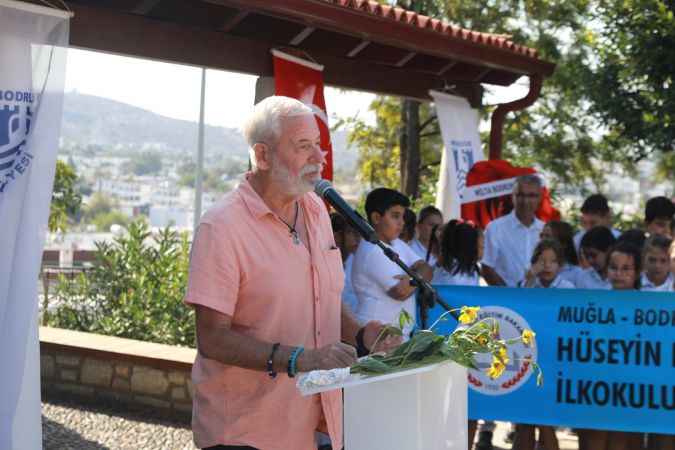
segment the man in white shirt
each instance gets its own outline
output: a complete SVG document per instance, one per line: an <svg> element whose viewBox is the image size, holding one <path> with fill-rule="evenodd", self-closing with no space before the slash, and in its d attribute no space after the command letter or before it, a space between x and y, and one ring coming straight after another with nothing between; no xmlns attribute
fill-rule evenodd
<svg viewBox="0 0 675 450"><path fill-rule="evenodd" d="M415 318L415 308L414 295L416 288L410 285L410 279L400 267L390 260L379 247L362 239L355 254L352 269L352 284L358 299L358 306L355 312L358 320L365 323L373 317L384 323L395 323L402 309L406 310L411 316ZM404 263L421 274L427 281L431 281L432 269L399 238L404 223L403 218L405 210L409 205L409 199L398 191L384 188L379 188L370 192L367 197L365 207L368 220L375 230L379 239L396 252ZM404 331L404 337L413 329L411 324Z"/></svg>
<svg viewBox="0 0 675 450"><path fill-rule="evenodd" d="M429 254L429 258L427 260L427 254L429 251L429 244L432 238L432 233L435 227L440 227L443 223L443 219L442 212L433 206L429 205L421 209L419 213L418 222L416 226L416 237L411 240L409 244L413 251L422 259L426 261L429 265L433 267L437 259L433 253Z"/></svg>
<svg viewBox="0 0 675 450"><path fill-rule="evenodd" d="M512 196L515 209L509 214L492 221L487 227L485 233L485 245L482 263L482 274L489 285L515 287L524 276L530 264L530 260L535 247L539 241L544 223L534 216L541 202L542 180L534 174L517 177Z"/></svg>

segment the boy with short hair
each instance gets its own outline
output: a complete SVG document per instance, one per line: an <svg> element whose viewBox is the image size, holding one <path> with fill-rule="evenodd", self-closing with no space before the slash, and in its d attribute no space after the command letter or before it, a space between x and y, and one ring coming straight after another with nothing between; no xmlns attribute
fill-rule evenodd
<svg viewBox="0 0 675 450"><path fill-rule="evenodd" d="M667 292L673 292L674 278L671 272L671 263L669 253L673 240L661 235L657 234L652 236L646 241L642 254L642 265L644 272L641 277L641 291Z"/></svg>
<svg viewBox="0 0 675 450"><path fill-rule="evenodd" d="M661 235L672 239L672 230L675 213L675 204L669 199L663 196L659 196L648 199L645 208L645 222L647 231L651 236L656 235Z"/></svg>
<svg viewBox="0 0 675 450"><path fill-rule="evenodd" d="M576 288L585 289L611 289L611 285L607 279L607 254L616 241L616 239L610 230L603 226L599 226L590 229L581 240L581 251L585 258L589 262L590 267L581 272L574 283Z"/></svg>
<svg viewBox="0 0 675 450"><path fill-rule="evenodd" d="M355 253L352 269L352 284L358 299L358 306L355 312L360 321L366 322L371 318L387 323L395 323L402 308L415 318L414 292L416 288L410 284L410 279L397 264L388 259L380 247L362 239ZM379 239L398 254L401 260L414 270L418 270L427 281L431 281L431 269L409 246L399 239L403 227L405 210L410 204L408 198L400 192L385 188L379 188L370 192L366 199L365 207L368 221L374 228ZM412 330L412 324L404 330L404 337Z"/></svg>
<svg viewBox="0 0 675 450"><path fill-rule="evenodd" d="M611 227L612 217L611 210L607 198L601 194L593 194L586 198L581 208L581 225L582 229L574 235L574 243L578 254L581 246L581 241L585 233L592 228L602 226L609 228L616 239L620 236L620 232Z"/></svg>

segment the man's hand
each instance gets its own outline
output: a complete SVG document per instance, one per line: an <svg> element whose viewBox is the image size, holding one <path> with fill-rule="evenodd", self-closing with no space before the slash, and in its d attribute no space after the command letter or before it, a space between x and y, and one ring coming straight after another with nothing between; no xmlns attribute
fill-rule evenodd
<svg viewBox="0 0 675 450"><path fill-rule="evenodd" d="M337 368L349 367L356 363L357 357L355 348L349 345L340 342L317 349L308 349L301 353L297 360L297 370L300 372L306 372L314 370L327 370Z"/></svg>
<svg viewBox="0 0 675 450"><path fill-rule="evenodd" d="M386 325L378 321L369 321L364 327L363 337L364 345L369 349L371 353L382 352L387 352L399 346L402 342L402 337L400 336L388 334L383 335L378 342L377 340L380 334ZM373 345L377 342L377 346L373 349Z"/></svg>
<svg viewBox="0 0 675 450"><path fill-rule="evenodd" d="M392 277L400 281L389 289L387 293L391 297L396 300L402 301L405 300L413 294L416 288L416 287L410 284L410 278L406 275L403 274Z"/></svg>
<svg viewBox="0 0 675 450"><path fill-rule="evenodd" d="M411 268L415 272L426 281L429 282L433 279L433 268L429 264L422 260L419 260L412 265Z"/></svg>

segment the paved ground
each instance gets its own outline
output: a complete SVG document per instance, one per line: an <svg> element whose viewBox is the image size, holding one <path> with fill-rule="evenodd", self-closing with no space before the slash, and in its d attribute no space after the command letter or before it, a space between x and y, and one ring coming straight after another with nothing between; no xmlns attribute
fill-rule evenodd
<svg viewBox="0 0 675 450"><path fill-rule="evenodd" d="M42 409L43 449L48 450L78 450L82 449L93 450L172 450L195 449L192 440L192 433L187 422L158 417L151 411L138 411L130 412L108 406L98 406L94 408L70 402L53 400L49 402L43 402Z"/></svg>
<svg viewBox="0 0 675 450"><path fill-rule="evenodd" d="M191 431L187 420L163 417L150 410L137 410L131 411L124 407L105 405L88 406L61 399L50 399L42 403L43 446L45 450L158 450L194 450ZM493 441L496 450L506 450L511 448L510 444L504 441L510 428L506 423L498 422ZM561 450L577 450L577 437L566 431L559 431L558 436Z"/></svg>
<svg viewBox="0 0 675 450"><path fill-rule="evenodd" d="M511 444L506 441L506 437L510 429L510 425L505 422L497 422L497 427L494 433L493 443L495 450L504 450L511 449ZM578 450L578 440L576 435L567 430L561 430L556 432L559 442L560 450Z"/></svg>

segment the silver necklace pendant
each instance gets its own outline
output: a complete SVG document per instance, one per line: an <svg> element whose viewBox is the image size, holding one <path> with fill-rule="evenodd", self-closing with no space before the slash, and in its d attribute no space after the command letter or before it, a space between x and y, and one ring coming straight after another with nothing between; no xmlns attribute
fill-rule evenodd
<svg viewBox="0 0 675 450"><path fill-rule="evenodd" d="M301 241L300 242L299 236L296 230L292 230L291 233L291 235L293 239L293 243L296 245L300 245Z"/></svg>

